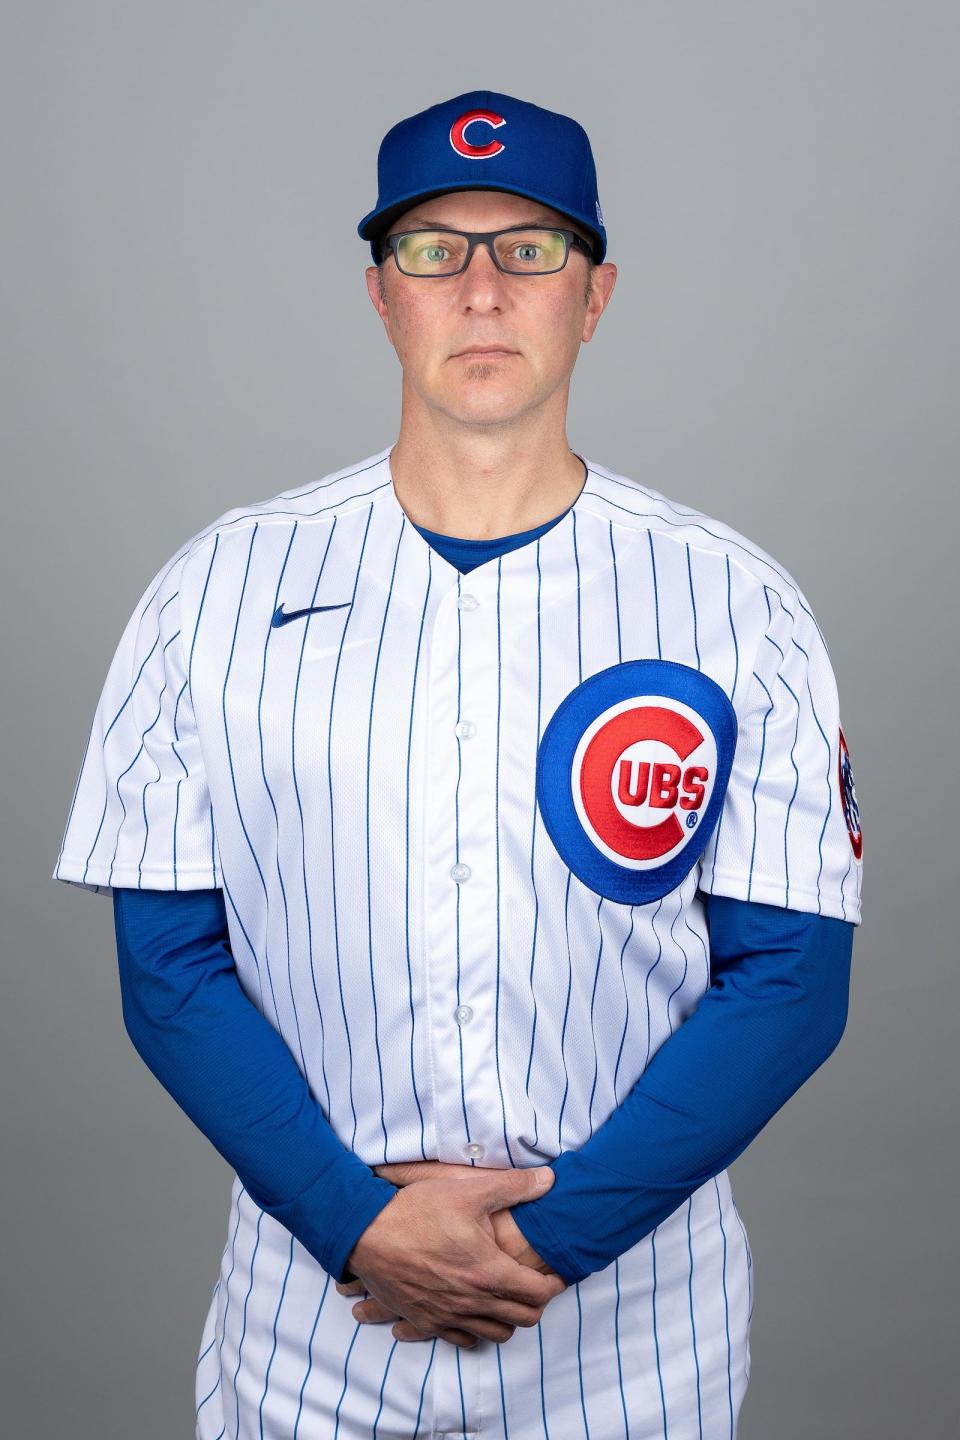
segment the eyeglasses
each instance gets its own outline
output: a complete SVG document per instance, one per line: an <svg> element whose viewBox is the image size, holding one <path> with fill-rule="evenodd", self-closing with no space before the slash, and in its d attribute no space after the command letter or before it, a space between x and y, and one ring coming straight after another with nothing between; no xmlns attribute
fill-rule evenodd
<svg viewBox="0 0 960 1440"><path fill-rule="evenodd" d="M454 230L420 229L388 235L380 241L380 261L392 250L398 269L404 274L422 278L451 276L461 273L468 265L474 250L478 245L486 245L498 269L507 274L541 275L558 272L566 265L571 248L579 248L592 258L592 247L572 230L521 226L514 226L494 232L467 232Z"/></svg>

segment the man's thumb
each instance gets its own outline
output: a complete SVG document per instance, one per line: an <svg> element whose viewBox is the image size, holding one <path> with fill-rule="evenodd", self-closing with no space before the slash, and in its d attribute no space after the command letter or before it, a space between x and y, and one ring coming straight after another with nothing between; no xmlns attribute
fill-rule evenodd
<svg viewBox="0 0 960 1440"><path fill-rule="evenodd" d="M492 1178L485 1208L493 1210L535 1199L546 1192L556 1179L551 1166L532 1167L513 1167L491 1172Z"/></svg>

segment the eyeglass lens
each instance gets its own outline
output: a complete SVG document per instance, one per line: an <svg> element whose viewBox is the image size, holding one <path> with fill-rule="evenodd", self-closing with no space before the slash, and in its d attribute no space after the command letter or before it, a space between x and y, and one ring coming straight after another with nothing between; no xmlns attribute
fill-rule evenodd
<svg viewBox="0 0 960 1440"><path fill-rule="evenodd" d="M395 250L400 270L412 275L442 275L455 273L463 267L469 242L464 236L441 230L421 230L400 236ZM550 229L532 228L499 234L493 241L500 264L511 273L545 273L562 268L565 260L565 237L560 233Z"/></svg>

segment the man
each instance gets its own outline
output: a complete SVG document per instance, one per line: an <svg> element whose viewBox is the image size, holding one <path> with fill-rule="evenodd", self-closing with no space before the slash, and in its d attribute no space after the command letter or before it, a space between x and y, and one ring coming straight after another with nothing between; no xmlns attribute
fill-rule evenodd
<svg viewBox="0 0 960 1440"><path fill-rule="evenodd" d="M378 203L357 227L372 249L367 288L402 367L402 417L396 444L316 482L228 512L195 536L155 576L127 625L103 689L54 875L114 898L125 1022L140 1055L235 1169L227 1237L197 1359L197 1436L346 1436L733 1436L749 1375L753 1261L725 1168L835 1046L844 1027L853 929L860 921L862 834L830 657L805 595L783 567L731 528L570 450L564 431L571 373L615 289L589 140L575 120L493 91L460 95L396 124L380 146Z"/></svg>

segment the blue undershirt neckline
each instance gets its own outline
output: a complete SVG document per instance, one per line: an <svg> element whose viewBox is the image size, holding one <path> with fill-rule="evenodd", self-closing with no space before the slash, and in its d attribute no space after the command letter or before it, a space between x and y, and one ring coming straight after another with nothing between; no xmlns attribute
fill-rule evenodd
<svg viewBox="0 0 960 1440"><path fill-rule="evenodd" d="M415 526L421 536L451 564L463 573L536 539L557 524L569 511L560 515L534 528L506 536L489 539L476 539L448 536L419 525Z"/></svg>
<svg viewBox="0 0 960 1440"><path fill-rule="evenodd" d="M505 536L483 539L467 538L448 535L414 524L419 534L451 564L463 574L477 566L539 538L565 517L573 507L572 503L565 511L542 524L524 531ZM581 461L585 468L585 484L588 472L586 462Z"/></svg>

